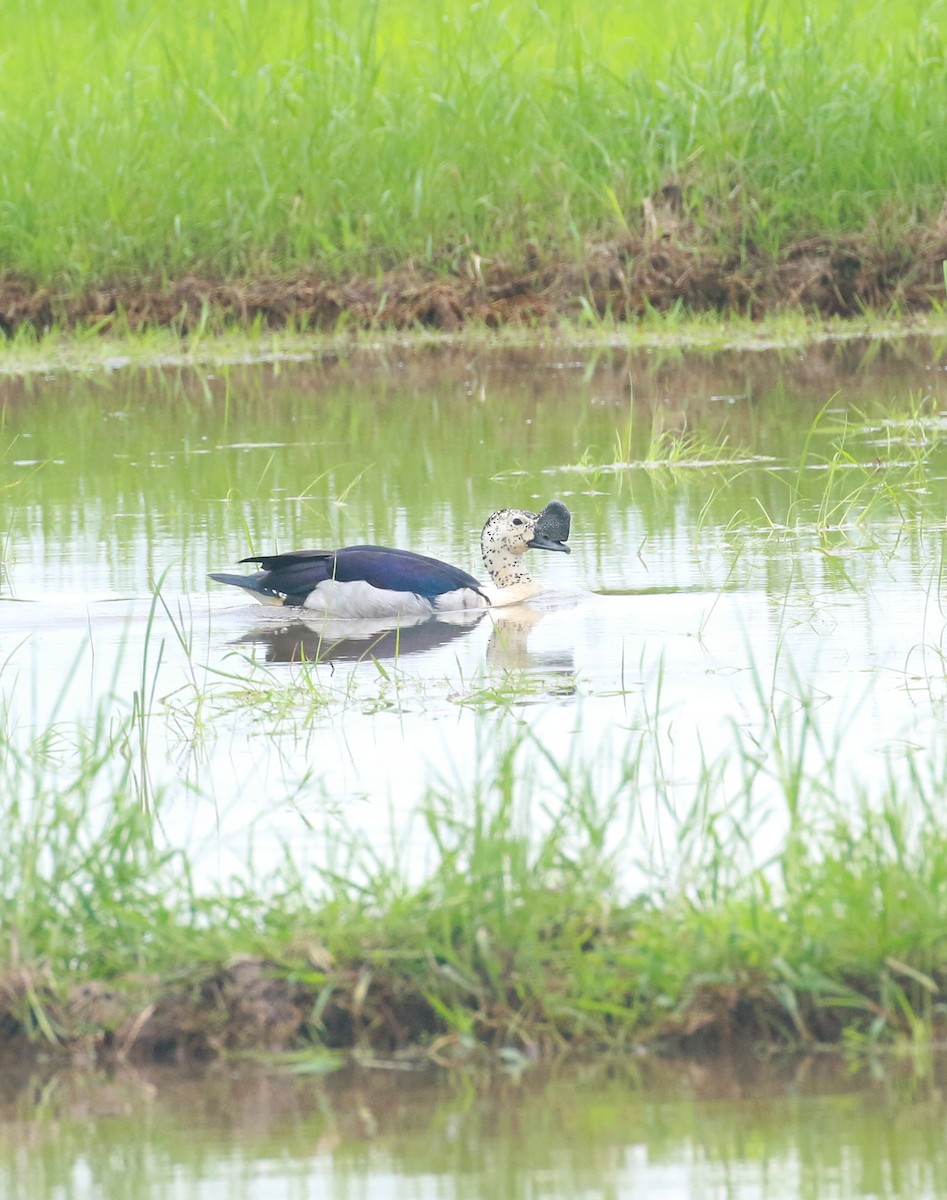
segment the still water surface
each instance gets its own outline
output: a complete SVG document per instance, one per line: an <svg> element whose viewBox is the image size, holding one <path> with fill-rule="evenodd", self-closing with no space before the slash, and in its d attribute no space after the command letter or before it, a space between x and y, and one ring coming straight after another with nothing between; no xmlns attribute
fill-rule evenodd
<svg viewBox="0 0 947 1200"><path fill-rule="evenodd" d="M237 1197L247 1200L416 1200L545 1198L549 1200L784 1200L801 1196L821 1200L930 1200L947 1195L947 1114L940 1083L892 1068L882 1079L850 1079L834 1064L811 1062L769 1069L722 1061L686 1065L646 1062L527 1075L518 1079L437 1077L396 1071L354 1071L319 1080L217 1072L199 1080L129 1072L110 1079L66 1076L0 1092L0 1195L6 1200L220 1200Z"/></svg>

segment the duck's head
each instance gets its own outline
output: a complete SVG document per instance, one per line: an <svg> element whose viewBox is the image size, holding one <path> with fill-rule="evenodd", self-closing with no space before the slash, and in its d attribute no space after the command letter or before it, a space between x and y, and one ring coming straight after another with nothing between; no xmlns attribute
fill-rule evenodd
<svg viewBox="0 0 947 1200"><path fill-rule="evenodd" d="M570 529L570 513L561 501L552 501L540 514L521 509L506 509L493 513L486 522L481 535L481 545L485 556L490 551L504 551L518 556L530 549L539 549L571 553L570 548L564 544Z"/></svg>

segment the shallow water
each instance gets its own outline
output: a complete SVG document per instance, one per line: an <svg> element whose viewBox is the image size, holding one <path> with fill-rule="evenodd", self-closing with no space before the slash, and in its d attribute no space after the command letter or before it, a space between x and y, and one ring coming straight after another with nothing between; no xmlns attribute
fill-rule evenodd
<svg viewBox="0 0 947 1200"><path fill-rule="evenodd" d="M947 385L937 346L905 343L827 346L810 351L697 356L553 351L354 354L351 358L198 372L125 369L4 384L0 526L5 532L0 619L0 681L11 737L27 741L41 729L143 710L137 774L152 801L160 797L162 835L187 849L199 874L221 881L242 866L252 843L257 869L279 862L288 840L302 865L324 863L328 841L357 827L380 849L423 871L428 847L413 813L433 781L453 796L469 792L498 751L526 727L536 739L519 750L521 771L545 794L556 786L544 750L626 811L637 837L629 874L672 871L698 780L716 771L728 791L776 716L785 726L817 714L819 741L802 752L815 770L824 758L854 791L942 739L945 620L940 601L947 494ZM478 530L488 512L508 504L538 508L557 496L573 509L572 555L533 555L548 592L537 604L463 624L437 622L392 633L308 626L205 579L251 551L367 541L413 548L478 572ZM753 840L761 854L780 836L784 818L765 773L753 781ZM322 655L315 669L292 662Z"/></svg>
<svg viewBox="0 0 947 1200"><path fill-rule="evenodd" d="M813 1061L767 1068L724 1060L682 1065L631 1060L611 1066L527 1073L509 1078L435 1075L404 1070L358 1070L318 1079L219 1070L204 1078L128 1070L113 1077L38 1077L14 1090L9 1081L0 1093L0 1195L7 1200L102 1200L240 1197L249 1200L313 1197L433 1200L448 1197L544 1197L548 1200L637 1200L642 1197L855 1200L861 1198L920 1200L947 1195L947 1113L939 1080L890 1067L880 1078L849 1077L835 1064Z"/></svg>

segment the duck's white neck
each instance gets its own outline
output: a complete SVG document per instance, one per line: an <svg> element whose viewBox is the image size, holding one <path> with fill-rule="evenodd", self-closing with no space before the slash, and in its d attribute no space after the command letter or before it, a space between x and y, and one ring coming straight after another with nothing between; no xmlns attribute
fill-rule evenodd
<svg viewBox="0 0 947 1200"><path fill-rule="evenodd" d="M491 582L481 589L493 608L521 603L531 598L542 589L527 570L522 553L518 554L505 547L490 545L483 539L481 545L483 560Z"/></svg>
<svg viewBox="0 0 947 1200"><path fill-rule="evenodd" d="M523 554L517 554L502 546L490 545L485 537L480 540L483 561L492 583L498 588L504 589L534 582L526 567Z"/></svg>
<svg viewBox="0 0 947 1200"><path fill-rule="evenodd" d="M534 539L536 515L519 508L497 511L486 522L481 535L481 553L490 581L481 589L492 605L506 605L519 603L543 590L542 586L533 580L523 560Z"/></svg>

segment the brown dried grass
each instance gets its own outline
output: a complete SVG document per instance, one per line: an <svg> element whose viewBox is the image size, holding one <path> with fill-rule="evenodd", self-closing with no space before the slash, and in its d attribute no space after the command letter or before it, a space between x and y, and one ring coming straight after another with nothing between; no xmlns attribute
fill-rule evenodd
<svg viewBox="0 0 947 1200"><path fill-rule="evenodd" d="M470 250L441 271L408 266L372 277L330 278L311 270L288 277L229 279L187 275L170 282L121 279L76 291L60 290L15 277L0 279L0 328L10 336L25 325L40 331L98 326L104 331L169 327L186 334L200 328L300 328L331 332L345 328L404 330L423 328L455 332L467 327L549 326L591 315L620 322L677 307L692 313L738 314L757 319L786 310L803 310L822 317L852 317L867 312L924 312L944 299L943 263L947 256L947 221L893 232L882 226L855 235L813 236L788 246L777 256L694 224L662 195L646 204L641 231L587 245L580 261L525 246L520 266L482 259Z"/></svg>

